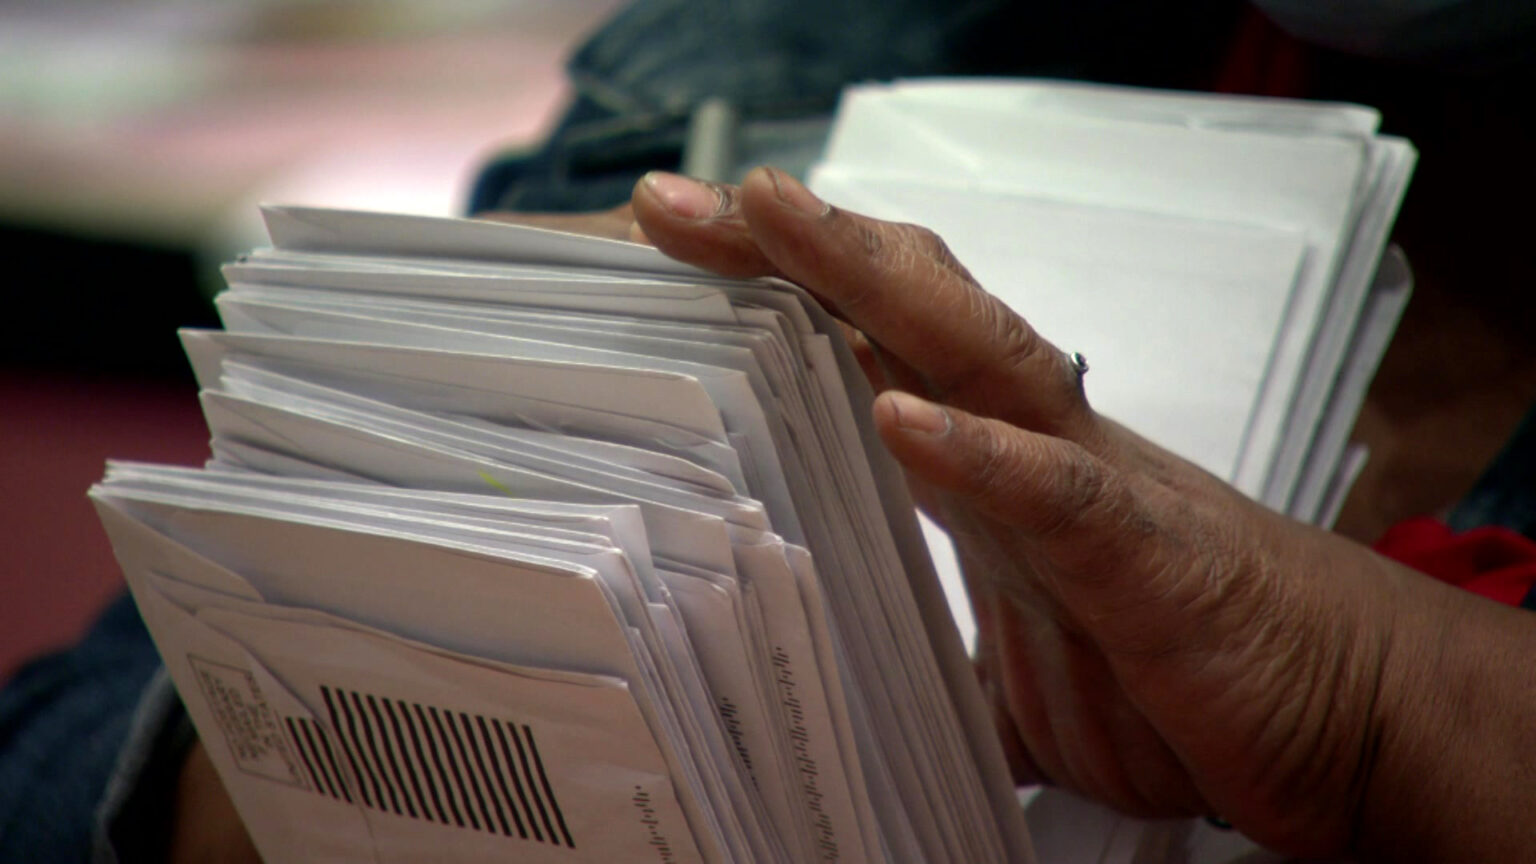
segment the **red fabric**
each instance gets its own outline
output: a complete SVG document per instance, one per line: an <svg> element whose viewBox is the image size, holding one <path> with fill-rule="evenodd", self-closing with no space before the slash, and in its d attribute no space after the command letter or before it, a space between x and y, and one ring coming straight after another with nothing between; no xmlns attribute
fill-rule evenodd
<svg viewBox="0 0 1536 864"><path fill-rule="evenodd" d="M123 577L85 490L103 474L107 457L195 465L207 457L207 434L193 386L181 381L146 381L67 373L47 373L0 367L0 550L0 685L23 660L76 642L105 605L124 590Z"/></svg>
<svg viewBox="0 0 1536 864"><path fill-rule="evenodd" d="M1536 542L1508 529L1494 526L1483 527L1456 534L1439 521L1427 516L1403 521L1387 530L1374 546L1377 552L1447 583L1508 605L1519 605L1536 583Z"/></svg>
<svg viewBox="0 0 1536 864"><path fill-rule="evenodd" d="M1226 54L1218 68L1212 89L1220 93L1243 94L1295 98L1307 96L1308 78L1307 45L1282 30L1256 9L1249 9L1237 28Z"/></svg>

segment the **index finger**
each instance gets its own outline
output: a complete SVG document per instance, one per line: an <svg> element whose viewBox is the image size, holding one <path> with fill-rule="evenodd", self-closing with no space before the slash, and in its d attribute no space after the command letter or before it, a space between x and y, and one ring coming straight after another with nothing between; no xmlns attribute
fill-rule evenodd
<svg viewBox="0 0 1536 864"><path fill-rule="evenodd" d="M779 271L823 299L844 318L923 377L932 398L1034 430L1077 438L1091 437L1094 426L1075 364L1002 302L981 289L933 232L916 226L881 221L827 205L787 174L761 167L747 176L740 190L740 211L756 244Z"/></svg>

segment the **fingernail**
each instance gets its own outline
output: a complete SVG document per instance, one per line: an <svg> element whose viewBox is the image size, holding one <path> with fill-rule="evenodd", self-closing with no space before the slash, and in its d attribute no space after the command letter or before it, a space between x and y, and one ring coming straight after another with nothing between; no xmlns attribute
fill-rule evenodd
<svg viewBox="0 0 1536 864"><path fill-rule="evenodd" d="M795 209L812 216L822 216L830 210L830 206L818 198L796 179L781 171L770 167L767 170L780 200Z"/></svg>
<svg viewBox="0 0 1536 864"><path fill-rule="evenodd" d="M643 179L647 187L672 214L687 219L704 219L718 215L724 201L718 190L707 184L679 175L652 170Z"/></svg>
<svg viewBox="0 0 1536 864"><path fill-rule="evenodd" d="M899 391L890 391L889 397L894 411L897 425L905 430L935 436L946 434L951 429L952 421L948 413L939 406L918 397Z"/></svg>

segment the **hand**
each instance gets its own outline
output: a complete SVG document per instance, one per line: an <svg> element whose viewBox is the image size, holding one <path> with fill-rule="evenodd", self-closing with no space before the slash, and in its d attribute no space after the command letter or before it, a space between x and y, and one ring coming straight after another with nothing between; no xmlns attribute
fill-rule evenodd
<svg viewBox="0 0 1536 864"><path fill-rule="evenodd" d="M1021 778L1043 778L1143 816L1220 815L1262 843L1292 854L1402 851L1431 857L1481 825L1492 850L1509 841L1510 825L1468 810L1466 794L1445 795L1452 768L1481 765L1468 782L1486 784L1490 761L1531 787L1523 730L1536 713L1509 709L1508 678L1479 674L1491 656L1522 658L1523 693L1533 693L1531 626L1518 615L1452 591L1335 536L1285 519L1247 500L1223 483L1093 412L1074 368L1061 351L979 286L932 232L831 209L782 172L758 168L737 188L653 173L638 184L631 204L642 235L672 256L729 276L779 276L802 284L851 327L878 396L873 409L883 440L907 471L917 498L953 535L978 618L981 672ZM1475 724L1487 737L1467 753L1445 733L1469 722L1465 706L1491 702L1493 719Z"/></svg>

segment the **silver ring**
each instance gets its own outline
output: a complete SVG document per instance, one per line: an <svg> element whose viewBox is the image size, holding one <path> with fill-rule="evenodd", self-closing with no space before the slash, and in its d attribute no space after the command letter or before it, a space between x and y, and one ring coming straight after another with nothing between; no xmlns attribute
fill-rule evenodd
<svg viewBox="0 0 1536 864"><path fill-rule="evenodd" d="M1072 369L1080 380L1088 372L1090 368L1085 356L1079 352L1073 352L1068 355L1068 359Z"/></svg>

